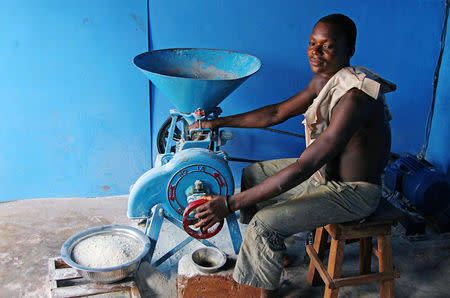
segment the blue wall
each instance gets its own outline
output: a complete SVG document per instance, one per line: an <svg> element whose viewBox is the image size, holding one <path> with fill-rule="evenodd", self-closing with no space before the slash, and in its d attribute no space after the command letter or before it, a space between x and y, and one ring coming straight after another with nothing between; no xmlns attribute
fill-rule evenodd
<svg viewBox="0 0 450 298"><path fill-rule="evenodd" d="M440 48L440 36L444 22L445 0L359 1L332 1L328 0L304 1L260 1L210 1L192 0L177 2L176 9L170 1L151 1L149 16L153 49L180 47L200 47L236 50L255 55L262 60L263 68L241 86L222 103L223 115L238 113L277 102L294 94L305 87L312 75L306 57L306 45L314 23L322 16L337 12L346 14L354 20L358 28L356 51L351 64L365 66L397 84L399 90L386 96L395 120L391 121L393 136L392 152L401 153L418 153L424 144L426 121L433 93L433 79ZM233 129L235 139L222 148L232 156L261 159L277 158L298 156L304 148L304 140L256 130ZM167 117L171 104L158 90L154 90L152 101L152 121L154 138L163 120ZM302 133L301 116L281 125L281 129ZM233 171L237 180L244 164L232 163Z"/></svg>
<svg viewBox="0 0 450 298"><path fill-rule="evenodd" d="M15 199L45 197L102 196L125 194L138 175L151 166L149 119L148 86L142 82L140 73L131 63L136 53L147 51L147 26L146 3L142 1L96 0L45 1L3 0L0 11L1 44L0 51L0 201Z"/></svg>
<svg viewBox="0 0 450 298"><path fill-rule="evenodd" d="M431 128L426 158L428 160L449 176L450 176L450 116L450 63L450 34L447 21L447 29L445 39L444 47L439 74L439 81L437 86L434 111Z"/></svg>
<svg viewBox="0 0 450 298"><path fill-rule="evenodd" d="M393 113L393 151L418 153L425 141L425 127L433 91L433 78L440 47L440 37L445 13L444 0L427 0L333 1L329 0L303 1L290 0L278 1L235 0L223 1L181 0L176 2L160 0L150 1L150 8L147 16L147 1L87 0L43 1L3 0L0 12L1 39L0 48L0 200L46 197L99 196L126 194L129 186L144 172L149 169L156 154L155 138L158 130L172 106L162 94L154 88L150 106L147 80L131 63L133 57L147 50L147 17L150 21L152 49L179 47L203 47L235 50L255 55L263 60L263 68L239 88L220 105L226 115L242 112L279 101L292 95L304 87L312 76L305 54L308 37L316 20L329 13L342 12L354 19L359 29L356 53L351 64L365 66L398 84L398 91L387 97ZM259 159L299 156L305 146L302 139L256 130L233 129L235 139L222 148L232 156ZM436 106L442 111L435 114L427 157L448 168L448 92L447 83L441 83ZM279 125L280 129L302 133L301 116ZM231 163L238 188L241 168L247 164ZM447 82L449 70L447 66L441 68L441 82ZM442 64L448 65L448 50Z"/></svg>

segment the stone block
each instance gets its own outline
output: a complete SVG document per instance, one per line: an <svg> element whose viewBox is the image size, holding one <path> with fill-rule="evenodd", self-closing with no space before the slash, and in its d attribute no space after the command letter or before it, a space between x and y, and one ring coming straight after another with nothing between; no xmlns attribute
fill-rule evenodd
<svg viewBox="0 0 450 298"><path fill-rule="evenodd" d="M186 298L213 297L221 298L230 297L237 298L241 297L243 298L260 297L261 290L258 288L239 284L233 280L232 276L235 260L230 258L227 259L227 263L217 272L208 274L198 270L192 262L190 254L189 254L182 257L178 266L177 289L179 298Z"/></svg>

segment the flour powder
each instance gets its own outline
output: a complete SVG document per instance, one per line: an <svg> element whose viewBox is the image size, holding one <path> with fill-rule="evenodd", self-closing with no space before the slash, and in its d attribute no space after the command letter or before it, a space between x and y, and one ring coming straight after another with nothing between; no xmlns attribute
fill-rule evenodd
<svg viewBox="0 0 450 298"><path fill-rule="evenodd" d="M107 268L122 265L131 261L137 258L141 251L142 246L139 241L119 234L114 235L96 235L83 240L76 245L73 250L72 253L73 260L80 265L90 268Z"/></svg>

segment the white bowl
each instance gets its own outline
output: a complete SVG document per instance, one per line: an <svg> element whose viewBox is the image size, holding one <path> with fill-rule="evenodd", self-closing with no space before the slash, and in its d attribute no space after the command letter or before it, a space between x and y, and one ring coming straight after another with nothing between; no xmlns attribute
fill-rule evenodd
<svg viewBox="0 0 450 298"><path fill-rule="evenodd" d="M217 271L225 264L227 259L225 254L217 248L213 247L205 247L194 250L191 255L191 260L195 266L197 268L201 271L205 273L212 273Z"/></svg>

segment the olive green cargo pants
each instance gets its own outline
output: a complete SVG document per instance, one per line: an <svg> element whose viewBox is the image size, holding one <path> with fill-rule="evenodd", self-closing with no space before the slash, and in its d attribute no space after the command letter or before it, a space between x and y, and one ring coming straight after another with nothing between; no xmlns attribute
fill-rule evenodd
<svg viewBox="0 0 450 298"><path fill-rule="evenodd" d="M243 241L234 271L233 278L240 283L271 290L278 287L283 268L284 254L285 250L284 239L296 233L308 231L327 224L351 221L363 218L374 212L378 205L381 195L381 186L364 182L358 182L346 183L338 181L331 181L321 184L309 179L296 187L268 201L263 202L254 207L241 210L241 222L250 223ZM243 170L241 187L243 191L260 183L272 175L294 162L297 159L282 159L256 163L251 165Z"/></svg>

